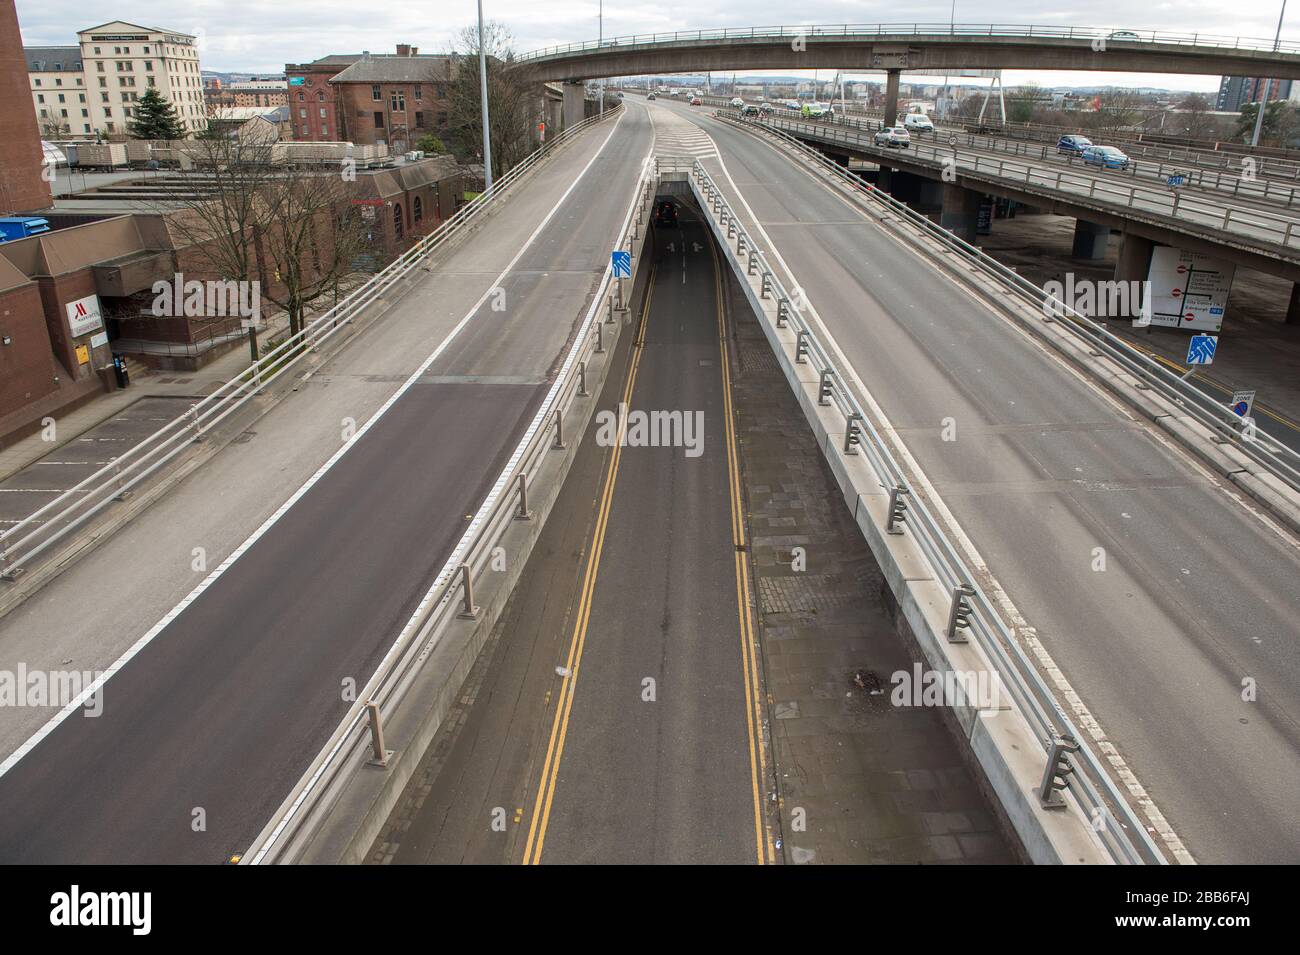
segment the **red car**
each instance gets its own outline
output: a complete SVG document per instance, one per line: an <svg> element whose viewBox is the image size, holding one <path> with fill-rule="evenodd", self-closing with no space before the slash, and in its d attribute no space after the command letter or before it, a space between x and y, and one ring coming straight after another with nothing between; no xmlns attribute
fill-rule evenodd
<svg viewBox="0 0 1300 955"><path fill-rule="evenodd" d="M689 106L698 106L702 105L700 97L692 97L689 101Z"/></svg>

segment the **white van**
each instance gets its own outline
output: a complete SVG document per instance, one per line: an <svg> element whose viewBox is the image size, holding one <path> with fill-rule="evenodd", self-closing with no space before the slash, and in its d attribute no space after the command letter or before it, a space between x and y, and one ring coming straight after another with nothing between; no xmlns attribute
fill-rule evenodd
<svg viewBox="0 0 1300 955"><path fill-rule="evenodd" d="M930 118L925 113L909 113L904 116L903 120L903 124L909 132L934 132L935 127Z"/></svg>

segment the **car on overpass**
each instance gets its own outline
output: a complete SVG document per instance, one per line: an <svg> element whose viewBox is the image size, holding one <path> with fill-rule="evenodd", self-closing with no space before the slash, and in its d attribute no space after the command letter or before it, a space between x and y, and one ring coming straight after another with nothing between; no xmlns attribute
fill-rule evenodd
<svg viewBox="0 0 1300 955"><path fill-rule="evenodd" d="M734 108L740 108L745 105L743 99L739 97L733 97L730 101L730 106Z"/></svg>
<svg viewBox="0 0 1300 955"><path fill-rule="evenodd" d="M910 144L910 134L905 126L895 126L885 128L874 134L873 143L878 146L882 145L888 148L908 148Z"/></svg>
<svg viewBox="0 0 1300 955"><path fill-rule="evenodd" d="M833 115L833 107L815 102L804 104L801 110L803 117L809 119L822 119Z"/></svg>
<svg viewBox="0 0 1300 955"><path fill-rule="evenodd" d="M1058 154L1079 155L1088 147L1092 145L1091 140L1084 136L1075 134L1068 134L1060 137L1057 144Z"/></svg>
<svg viewBox="0 0 1300 955"><path fill-rule="evenodd" d="M699 96L692 96L689 102L689 106L699 106L703 104Z"/></svg>
<svg viewBox="0 0 1300 955"><path fill-rule="evenodd" d="M1116 147L1111 146L1091 145L1082 150L1081 158L1085 164L1098 166L1102 168L1125 170L1129 164L1129 157Z"/></svg>
<svg viewBox="0 0 1300 955"><path fill-rule="evenodd" d="M647 100L650 101L656 100L656 94L652 92L647 95Z"/></svg>
<svg viewBox="0 0 1300 955"><path fill-rule="evenodd" d="M911 132L927 132L932 133L936 130L930 117L923 113L909 113L904 118L903 125Z"/></svg>

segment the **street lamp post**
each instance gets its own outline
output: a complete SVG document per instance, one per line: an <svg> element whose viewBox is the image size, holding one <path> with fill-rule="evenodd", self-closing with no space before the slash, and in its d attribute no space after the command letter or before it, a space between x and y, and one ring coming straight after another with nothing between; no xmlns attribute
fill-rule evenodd
<svg viewBox="0 0 1300 955"><path fill-rule="evenodd" d="M598 48L603 47L603 0L600 0L598 8ZM601 76L599 87L598 115L603 116L603 110L605 94L605 78Z"/></svg>
<svg viewBox="0 0 1300 955"><path fill-rule="evenodd" d="M1256 120L1251 140L1251 147L1258 146L1267 105L1269 80L1263 80L1263 88L1260 94ZM1275 53L1280 44L1280 35L1286 8L1286 0L1283 0L1274 42Z"/></svg>
<svg viewBox="0 0 1300 955"><path fill-rule="evenodd" d="M493 187L489 116L488 93L482 0L478 0L478 36L480 71L481 116L483 131L483 150L485 193L490 196Z"/></svg>

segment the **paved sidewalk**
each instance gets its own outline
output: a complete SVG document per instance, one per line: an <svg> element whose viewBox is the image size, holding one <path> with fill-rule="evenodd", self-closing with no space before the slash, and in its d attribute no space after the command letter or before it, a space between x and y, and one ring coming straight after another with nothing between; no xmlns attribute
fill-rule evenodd
<svg viewBox="0 0 1300 955"><path fill-rule="evenodd" d="M132 405L144 398L155 397L173 398L184 397L202 398L239 374L249 363L249 351L246 343L242 343L196 371L147 370L142 374L133 371L129 387L100 395L72 411L56 417L54 439L46 441L41 430L0 449L0 481L10 478L50 453L85 435L94 428L121 415ZM265 342L283 333L287 319L272 319L259 333L259 341ZM142 438L151 432L144 432L138 436Z"/></svg>
<svg viewBox="0 0 1300 955"><path fill-rule="evenodd" d="M890 705L891 674L912 669L911 658L886 609L884 578L846 507L802 413L779 372L776 359L748 307L731 284L733 373L742 476L748 513L785 861L793 864L928 863L1010 863L1018 859L938 710ZM802 573L792 569L792 553L802 547L807 563Z"/></svg>

